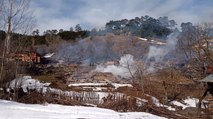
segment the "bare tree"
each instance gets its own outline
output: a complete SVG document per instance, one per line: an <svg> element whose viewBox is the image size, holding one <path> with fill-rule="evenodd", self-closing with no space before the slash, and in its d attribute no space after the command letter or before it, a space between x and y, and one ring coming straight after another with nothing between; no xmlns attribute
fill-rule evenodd
<svg viewBox="0 0 213 119"><path fill-rule="evenodd" d="M210 46L213 38L210 34L210 31L213 30L213 23L202 23L196 26L193 26L193 28L188 28L186 32L184 34L182 31L182 34L180 38L179 39L179 44L184 51L188 59L189 58L195 58L200 62L204 61L202 60L207 60L212 62L213 61L211 52L212 48Z"/></svg>
<svg viewBox="0 0 213 119"><path fill-rule="evenodd" d="M4 32L5 30L5 39L2 57L0 73L0 81L4 80L3 79L3 73L4 67L5 61L4 63L5 57L6 57L10 54L11 41L13 33L29 34L33 32L32 31L36 24L34 17L32 16L32 12L30 11L29 6L30 0L1 0L1 9L0 16L1 24L2 28L0 27Z"/></svg>
<svg viewBox="0 0 213 119"><path fill-rule="evenodd" d="M209 66L213 65L213 46L212 48L213 40L212 42L213 37L212 37L211 33L213 30L213 23L202 23L195 26L194 26L191 24L187 24L184 30L182 27L182 32L180 37L179 38L179 45L182 50L186 56L187 58L187 60L191 60L192 62L190 66L191 66L190 73L189 73L191 78L199 78L198 74L199 75L201 76L206 74L205 70L207 66ZM204 70L203 73L199 70L203 69ZM193 58L193 62L192 60ZM196 75L193 75L194 74Z"/></svg>
<svg viewBox="0 0 213 119"><path fill-rule="evenodd" d="M2 17L2 13L3 5L3 1L0 1L0 20L1 22L3 18ZM2 29L2 24L0 22L0 29Z"/></svg>
<svg viewBox="0 0 213 119"><path fill-rule="evenodd" d="M2 15L1 13L2 18L3 18L1 22L3 27L3 30L6 32L5 45L6 48L5 49L6 54L9 54L10 50L10 44L13 31L14 32L18 32L24 34L31 33L32 28L35 26L34 21L34 17L33 19L32 13L29 9L29 6L30 0L2 0Z"/></svg>

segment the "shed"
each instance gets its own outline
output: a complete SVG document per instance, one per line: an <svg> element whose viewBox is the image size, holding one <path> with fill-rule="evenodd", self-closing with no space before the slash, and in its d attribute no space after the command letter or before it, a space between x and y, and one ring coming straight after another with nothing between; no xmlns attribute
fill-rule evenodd
<svg viewBox="0 0 213 119"><path fill-rule="evenodd" d="M204 78L200 80L200 82L207 83L207 87L208 86L206 90L207 91L203 94L206 96L206 94L205 93L206 93L209 92L213 97L213 74L210 74Z"/></svg>
<svg viewBox="0 0 213 119"><path fill-rule="evenodd" d="M199 81L199 82L206 83L207 83L207 87L208 86L202 97L199 99L198 107L198 111L201 112L201 103L202 101L208 93L209 92L213 97L213 74L209 74L209 75ZM207 106L210 112L213 112L213 108L212 104L213 106L213 101L211 97L210 99L209 97Z"/></svg>
<svg viewBox="0 0 213 119"><path fill-rule="evenodd" d="M200 82L209 83L213 83L213 74L211 74L209 75L204 78L200 80Z"/></svg>

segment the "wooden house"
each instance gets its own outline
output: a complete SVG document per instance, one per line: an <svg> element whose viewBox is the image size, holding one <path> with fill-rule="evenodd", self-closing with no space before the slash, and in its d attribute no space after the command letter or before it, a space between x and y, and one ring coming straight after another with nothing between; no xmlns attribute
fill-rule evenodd
<svg viewBox="0 0 213 119"><path fill-rule="evenodd" d="M27 52L23 53L15 53L13 57L16 61L17 60L24 62L29 62L36 63L36 64L41 62L41 57L38 53L34 52L25 53Z"/></svg>

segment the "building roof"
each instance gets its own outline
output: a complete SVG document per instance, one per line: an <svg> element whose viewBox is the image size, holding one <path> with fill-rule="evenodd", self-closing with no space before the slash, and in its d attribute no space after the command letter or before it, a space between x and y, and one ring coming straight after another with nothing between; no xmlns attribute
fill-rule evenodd
<svg viewBox="0 0 213 119"><path fill-rule="evenodd" d="M211 74L209 75L204 78L199 81L201 82L212 82L213 84L213 74Z"/></svg>

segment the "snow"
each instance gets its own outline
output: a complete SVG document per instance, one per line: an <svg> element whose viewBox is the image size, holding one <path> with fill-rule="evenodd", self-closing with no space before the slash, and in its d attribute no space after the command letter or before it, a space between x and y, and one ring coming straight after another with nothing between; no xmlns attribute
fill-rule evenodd
<svg viewBox="0 0 213 119"><path fill-rule="evenodd" d="M26 92L27 92L28 89L37 89L35 90L39 91L45 87L49 86L51 84L49 83L42 83L35 79L34 79L30 76L22 76L24 77L17 78L13 80L10 82L9 81L8 87L11 89L17 88L21 87L25 93Z"/></svg>
<svg viewBox="0 0 213 119"><path fill-rule="evenodd" d="M183 99L183 103L177 101L173 101L169 103L172 105L174 105L182 107L183 110L189 107L196 107L196 105L199 101L199 99L188 97L184 100ZM175 111L175 108L173 108L170 106L161 104L157 98L153 97L152 98L153 102L156 106L161 107L166 107L167 109L171 111ZM202 103L202 108L204 108L204 106Z"/></svg>
<svg viewBox="0 0 213 119"><path fill-rule="evenodd" d="M196 104L200 101L198 99L194 98L189 98L188 96L188 98L184 100L184 104L185 102L187 106L188 105L190 107L196 107Z"/></svg>
<svg viewBox="0 0 213 119"><path fill-rule="evenodd" d="M184 101L183 99L183 103L176 101L172 101L171 104L182 107L182 109L185 109L189 107L196 107L197 103L198 105L199 99L187 97ZM202 108L204 108L204 106L202 103ZM203 102L205 102L204 100Z"/></svg>
<svg viewBox="0 0 213 119"><path fill-rule="evenodd" d="M190 106L188 106L183 104L177 101L172 101L171 104L182 107L182 109L184 109L188 107Z"/></svg>
<svg viewBox="0 0 213 119"><path fill-rule="evenodd" d="M104 92L96 92L96 93L98 96L101 103L103 102L103 98L108 97L106 96L110 95L110 93Z"/></svg>
<svg viewBox="0 0 213 119"><path fill-rule="evenodd" d="M149 39L137 37L139 39L143 41L147 41Z"/></svg>
<svg viewBox="0 0 213 119"><path fill-rule="evenodd" d="M81 92L71 91L61 91L63 90L47 87L51 84L49 83L40 83L38 80L34 79L33 80L31 76L22 76L24 77L17 78L11 81L8 85L9 86L8 91L9 92L10 90L18 87L23 89L23 91L27 93L29 89L35 89L39 92L42 92L44 95L47 91L48 92L58 95L64 95L73 98L73 96L82 97L82 96L84 97L83 100L86 100L87 98L92 96L97 102L98 103L103 103L103 99L108 96L110 95L114 95L117 98L121 97L124 95L121 93L114 93L112 94L108 92L100 92L105 88L106 90L106 87L99 87L100 86L105 86L109 84L105 83L81 83L71 84L68 86L86 86L83 88L89 88L90 85L94 90L92 90L96 92L89 92L85 91ZM127 86L132 87L132 85L130 84L120 84L114 83L112 84L115 88L124 87L122 86ZM94 87L97 86L99 86L98 87Z"/></svg>
<svg viewBox="0 0 213 119"><path fill-rule="evenodd" d="M176 111L176 109L170 106L161 104L158 99L152 96L152 100L155 105L159 107L164 107L171 111Z"/></svg>
<svg viewBox="0 0 213 119"><path fill-rule="evenodd" d="M107 88L105 87L91 87L87 86L89 87L83 87L83 89L92 89L94 91L100 91L107 90Z"/></svg>
<svg viewBox="0 0 213 119"><path fill-rule="evenodd" d="M44 58L48 58L52 57L55 53L49 53L45 55L44 54Z"/></svg>
<svg viewBox="0 0 213 119"><path fill-rule="evenodd" d="M104 86L108 84L106 83L75 83L67 85L70 87L73 86Z"/></svg>
<svg viewBox="0 0 213 119"><path fill-rule="evenodd" d="M0 100L0 111L1 119L78 119L82 118L89 119L165 119L167 118L157 116L155 115L144 112L133 112L121 113L108 109L94 107L74 106L66 106L54 104L41 105L35 104L23 104L15 102L10 101Z"/></svg>
<svg viewBox="0 0 213 119"><path fill-rule="evenodd" d="M70 87L74 86L73 87L81 86L85 86L89 88L89 86L97 88L97 87L94 86L106 86L109 84L107 83L74 83L72 84L67 85ZM111 85L115 87L115 89L119 88L120 87L134 87L130 84L123 84L115 83L111 83Z"/></svg>
<svg viewBox="0 0 213 119"><path fill-rule="evenodd" d="M112 83L112 85L116 88L114 89L118 89L120 87L134 87L130 84L122 84L116 83Z"/></svg>
<svg viewBox="0 0 213 119"><path fill-rule="evenodd" d="M137 96L136 100L137 98L136 103L138 107L140 107L144 106L144 104L148 103L148 100L139 98Z"/></svg>

